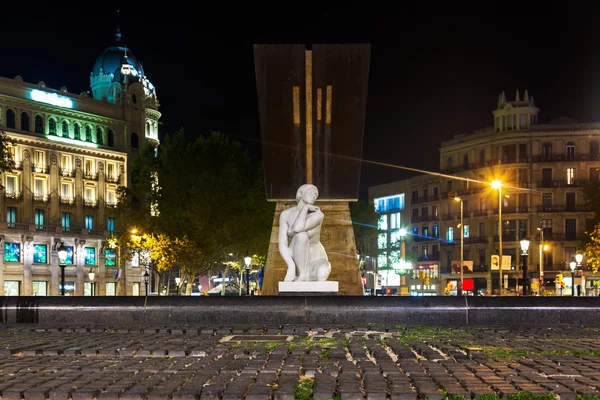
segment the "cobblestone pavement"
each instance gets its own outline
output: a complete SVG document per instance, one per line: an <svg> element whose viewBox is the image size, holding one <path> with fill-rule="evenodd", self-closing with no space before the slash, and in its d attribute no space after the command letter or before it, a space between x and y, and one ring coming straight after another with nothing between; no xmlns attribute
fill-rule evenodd
<svg viewBox="0 0 600 400"><path fill-rule="evenodd" d="M0 392L3 400L22 399L136 399L294 399L299 387L311 393L314 399L442 399L445 393L473 397L496 393L500 397L524 391L539 394L554 393L564 400L600 393L600 329L582 328L463 328L382 326L360 327L295 326L237 327L125 327L106 329L83 327L44 328L27 326L0 330Z"/></svg>

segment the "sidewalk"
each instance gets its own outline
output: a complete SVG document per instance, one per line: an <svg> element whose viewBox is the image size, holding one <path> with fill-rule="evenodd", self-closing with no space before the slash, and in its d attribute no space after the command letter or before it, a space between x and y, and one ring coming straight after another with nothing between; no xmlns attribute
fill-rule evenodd
<svg viewBox="0 0 600 400"><path fill-rule="evenodd" d="M21 399L34 400L47 398L60 400L109 399L295 399L311 393L314 399L340 398L345 399L443 399L444 392L469 397L496 394L500 397L524 391L539 394L556 393L562 400L600 393L600 345L598 328L462 328L378 326L362 327L304 326L233 327L163 326L148 327L124 326L107 329L72 326L61 328L23 325L0 330L0 392L3 400Z"/></svg>

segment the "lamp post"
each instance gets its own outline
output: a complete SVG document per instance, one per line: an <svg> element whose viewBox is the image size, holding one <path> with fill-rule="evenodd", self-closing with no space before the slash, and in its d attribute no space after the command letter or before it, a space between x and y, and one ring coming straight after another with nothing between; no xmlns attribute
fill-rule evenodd
<svg viewBox="0 0 600 400"><path fill-rule="evenodd" d="M571 272L572 281L571 286L572 284L572 296L574 296L575 287L574 282L574 276L577 265L576 261L571 261L569 264Z"/></svg>
<svg viewBox="0 0 600 400"><path fill-rule="evenodd" d="M88 271L88 276L90 281L91 291L91 296L94 296L95 294L95 284L94 282L95 274L92 268L91 267L89 273Z"/></svg>
<svg viewBox="0 0 600 400"><path fill-rule="evenodd" d="M145 295L148 296L148 290L149 280L150 276L147 269L143 275L145 286Z"/></svg>
<svg viewBox="0 0 600 400"><path fill-rule="evenodd" d="M460 229L459 233L460 237L460 286L458 290L458 295L462 296L463 280L464 250L464 232L463 209L463 200L459 197L455 197L454 200L460 202Z"/></svg>
<svg viewBox="0 0 600 400"><path fill-rule="evenodd" d="M181 278L179 277L175 277L175 281L176 285L177 295L179 295L180 289Z"/></svg>
<svg viewBox="0 0 600 400"><path fill-rule="evenodd" d="M543 228L539 227L538 226L537 230L540 231L540 235L539 256L540 263L539 267L539 271L540 287L539 292L541 292L541 284L543 280L543 249L544 243L543 245L544 239L544 235Z"/></svg>
<svg viewBox="0 0 600 400"><path fill-rule="evenodd" d="M492 183L492 188L498 190L499 217L498 231L499 237L499 279L500 295L504 294L503 293L503 278L502 267L503 262L502 235L502 183L498 180L494 180Z"/></svg>
<svg viewBox="0 0 600 400"><path fill-rule="evenodd" d="M527 274L527 265L528 251L530 243L531 242L527 238L523 238L520 242L522 252L523 264L523 296L528 295Z"/></svg>
<svg viewBox="0 0 600 400"><path fill-rule="evenodd" d="M59 266L61 270L61 296L65 296L65 267L66 267L65 263L67 255L67 250L62 241L57 251L59 259Z"/></svg>
<svg viewBox="0 0 600 400"><path fill-rule="evenodd" d="M582 272L582 267L583 255L580 250L578 250L575 256L575 259L577 263L578 268L580 268ZM580 276L581 280L581 288L579 289L583 289L584 287L583 271ZM582 295L581 294L581 290L578 291L578 296Z"/></svg>
<svg viewBox="0 0 600 400"><path fill-rule="evenodd" d="M407 233L406 229L405 228L401 228L398 232L401 240L400 246L401 256L401 261L402 269L404 269L406 262L405 237ZM400 275L400 285L399 289L401 289L402 285L405 279L404 275ZM400 291L400 295L403 295L402 294L401 290Z"/></svg>
<svg viewBox="0 0 600 400"><path fill-rule="evenodd" d="M250 274L251 258L248 254L248 250L245 257L244 258L246 274L246 295L249 296L250 294Z"/></svg>

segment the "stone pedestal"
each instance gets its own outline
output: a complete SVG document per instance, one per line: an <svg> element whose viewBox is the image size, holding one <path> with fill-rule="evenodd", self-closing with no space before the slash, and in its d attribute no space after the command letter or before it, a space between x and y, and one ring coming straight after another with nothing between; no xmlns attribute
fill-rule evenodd
<svg viewBox="0 0 600 400"><path fill-rule="evenodd" d="M280 282L278 284L278 294L281 296L326 296L337 295L339 291L339 282L335 281L326 281L294 282Z"/></svg>
<svg viewBox="0 0 600 400"><path fill-rule="evenodd" d="M338 201L317 200L315 204L323 211L324 217L320 238L331 264L331 272L327 282L338 282L338 295L350 295L363 296L363 289L360 274L354 235L348 202ZM280 254L278 248L279 219L280 213L284 210L297 205L295 200L288 201L277 201L265 270L263 285L261 295L279 295L279 282L283 281L287 271L287 266Z"/></svg>

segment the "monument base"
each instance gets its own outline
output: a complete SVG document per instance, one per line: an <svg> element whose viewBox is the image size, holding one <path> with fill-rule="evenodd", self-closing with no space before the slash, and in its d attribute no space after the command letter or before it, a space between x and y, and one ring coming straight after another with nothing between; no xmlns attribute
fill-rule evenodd
<svg viewBox="0 0 600 400"><path fill-rule="evenodd" d="M321 281L299 282L289 282L281 281L278 283L279 287L279 296L291 295L296 296L325 296L337 295L339 288L338 281Z"/></svg>
<svg viewBox="0 0 600 400"><path fill-rule="evenodd" d="M336 295L353 296L360 296L364 295L358 260L356 256L357 252L348 201L317 200L315 204L322 210L325 215L321 232L321 240L329 259L332 269L327 282L339 282L339 289ZM279 217L282 211L297 205L295 200L277 201L266 264L263 284L261 295L279 295L278 283L284 280L287 270L287 266L280 254L278 247ZM311 285L319 282L307 282ZM313 288L307 292L314 293ZM293 295L299 295L298 291Z"/></svg>

